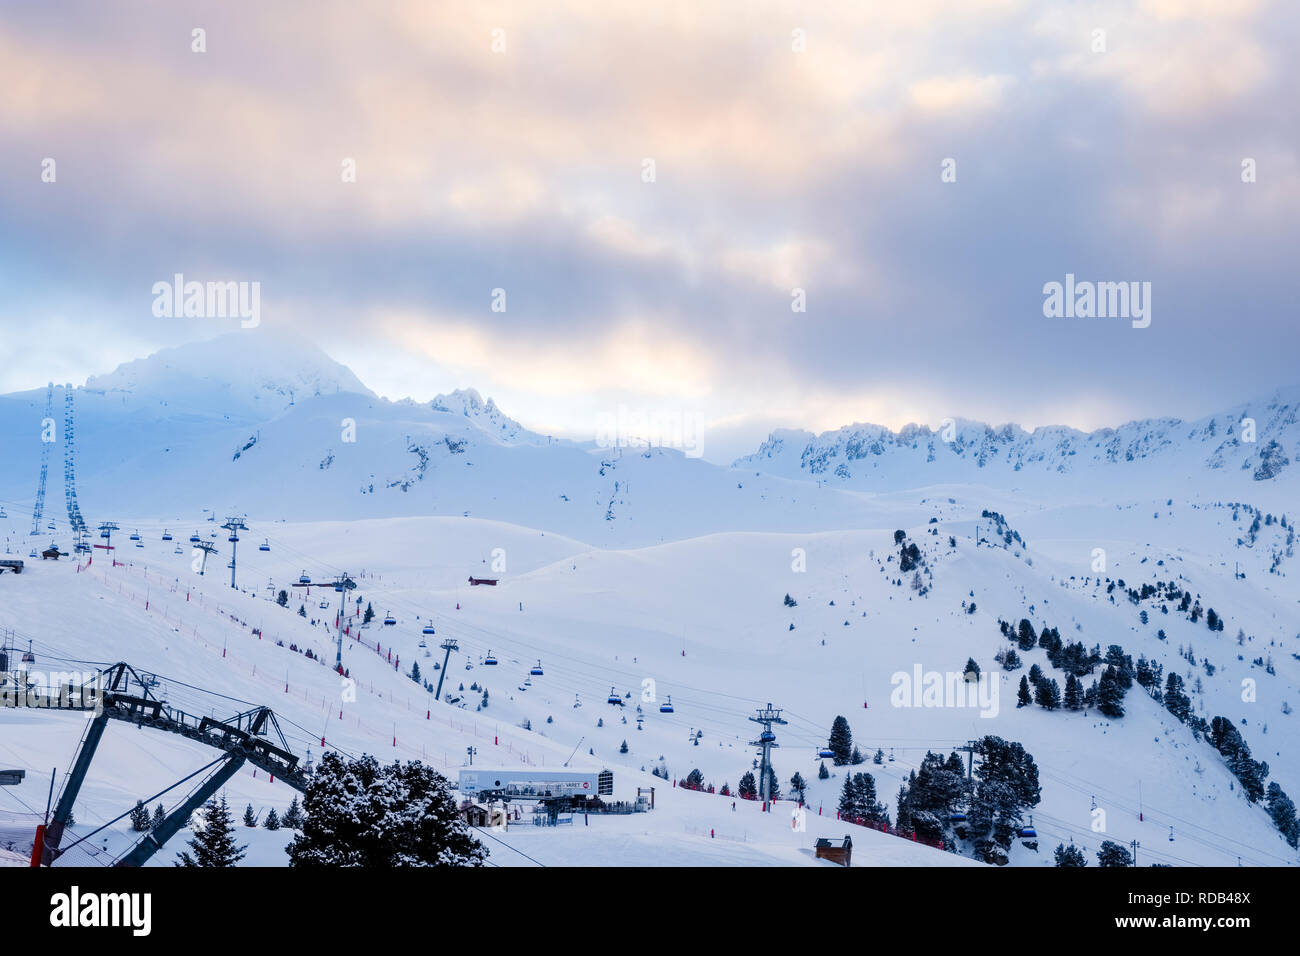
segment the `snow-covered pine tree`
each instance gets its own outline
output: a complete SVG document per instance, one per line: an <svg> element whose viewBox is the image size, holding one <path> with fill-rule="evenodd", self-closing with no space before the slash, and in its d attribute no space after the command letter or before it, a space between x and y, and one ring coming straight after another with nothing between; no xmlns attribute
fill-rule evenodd
<svg viewBox="0 0 1300 956"><path fill-rule="evenodd" d="M1068 845L1059 844L1054 853L1055 866L1059 868L1079 868L1086 867L1087 862L1083 852L1072 843Z"/></svg>
<svg viewBox="0 0 1300 956"><path fill-rule="evenodd" d="M480 866L488 851L474 839L458 812L448 780L417 761L381 766L372 755L350 760L330 751L322 757L304 795L305 821L287 850L291 867L323 867Z"/></svg>
<svg viewBox="0 0 1300 956"><path fill-rule="evenodd" d="M852 735L847 719L842 716L836 716L833 723L828 742L828 748L833 752L833 761L836 766L843 766L851 760L853 746Z"/></svg>
<svg viewBox="0 0 1300 956"><path fill-rule="evenodd" d="M150 829L151 820L149 812L141 800L137 800L135 807L130 812L129 818L133 831L138 832L144 832Z"/></svg>
<svg viewBox="0 0 1300 956"><path fill-rule="evenodd" d="M303 817L301 807L297 796L295 794L281 821L282 826L292 829L301 829L303 822Z"/></svg>
<svg viewBox="0 0 1300 956"><path fill-rule="evenodd" d="M224 793L219 801L214 797L206 804L203 812L204 828L188 842L193 854L186 851L179 852L177 866L218 868L233 867L244 857L247 846L235 846L233 837L234 825Z"/></svg>

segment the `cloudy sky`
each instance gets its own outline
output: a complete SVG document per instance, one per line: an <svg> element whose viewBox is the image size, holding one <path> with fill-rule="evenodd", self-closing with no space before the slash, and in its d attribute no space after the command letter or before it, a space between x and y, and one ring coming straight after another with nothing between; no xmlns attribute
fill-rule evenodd
<svg viewBox="0 0 1300 956"><path fill-rule="evenodd" d="M262 327L314 341L383 396L421 398L473 386L534 429L586 438L615 409L702 422L705 457L724 460L751 449L773 427L972 419L1097 427L1147 415L1201 415L1300 380L1295 279L1300 236L1299 7L1291 0L923 0L802 4L665 2L114 2L6 4L0 24L0 392L96 375L153 350L239 329L238 319L154 316L152 285L172 279L260 282ZM1143 330L1120 318L1045 318L1043 286L1070 273L1082 280L1151 282L1151 325ZM493 312L493 289L505 289L505 312Z"/></svg>

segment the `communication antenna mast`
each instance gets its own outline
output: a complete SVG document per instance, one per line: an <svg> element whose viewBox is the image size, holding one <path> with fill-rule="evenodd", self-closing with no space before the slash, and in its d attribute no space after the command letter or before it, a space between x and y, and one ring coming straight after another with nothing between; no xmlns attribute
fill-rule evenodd
<svg viewBox="0 0 1300 956"><path fill-rule="evenodd" d="M230 532L228 540L232 545L232 558L229 566L232 572L231 579L231 588L236 589L236 550L239 539L237 532L241 530L248 530L246 525L240 517L232 516L227 518L226 522L221 526Z"/></svg>
<svg viewBox="0 0 1300 956"><path fill-rule="evenodd" d="M759 794L761 799L765 804L770 798L769 790L772 773L770 755L770 750L778 746L772 727L773 723L783 725L789 723L781 718L781 709L772 707L769 701L765 708L759 708L754 716L748 719L761 725L763 730L756 741L750 744L761 748Z"/></svg>
<svg viewBox="0 0 1300 956"><path fill-rule="evenodd" d="M42 422L42 432L41 436L42 444L40 476L33 513L33 523L31 535L38 535L41 531L41 521L43 517L50 451L50 447L54 439L52 435L47 441L45 431L48 426L53 423L52 410L53 383L49 383L47 390L47 396L44 416Z"/></svg>
<svg viewBox="0 0 1300 956"><path fill-rule="evenodd" d="M65 494L68 518L71 529L74 533L80 534L86 532L86 526L79 508L75 484L75 435L73 397L73 387L69 382L65 387L65 428L64 432L65 450Z"/></svg>

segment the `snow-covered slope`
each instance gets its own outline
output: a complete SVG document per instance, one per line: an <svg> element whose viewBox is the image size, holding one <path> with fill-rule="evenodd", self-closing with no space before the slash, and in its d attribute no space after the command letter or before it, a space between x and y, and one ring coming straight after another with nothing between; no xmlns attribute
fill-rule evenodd
<svg viewBox="0 0 1300 956"><path fill-rule="evenodd" d="M517 848L544 863L808 863L812 837L845 835L833 813L846 772L870 772L886 805L929 750L944 754L988 733L1023 743L1038 763L1043 799L1033 812L1039 847L1013 844L1011 865L1049 865L1055 844L1141 841L1144 863L1287 865L1297 860L1260 805L1247 801L1222 756L1137 683L1128 691L1124 716L1016 706L1016 684L1033 664L1064 684L1042 647L1021 651L1022 667L1004 671L994 656L1010 646L999 624L1023 619L1102 652L1112 644L1183 678L1195 718L1227 717L1281 788L1300 794L1294 708L1300 701L1300 590L1294 583L1294 513L1295 404L1286 394L1195 423L1146 422L1099 434L957 425L951 446L923 429L780 435L729 470L663 450L616 452L535 435L469 390L424 403L382 401L328 363L291 360L230 378L192 351L114 374L112 388L77 390L78 484L87 521L118 520L118 566L31 562L23 576L0 575L0 624L48 664L124 660L158 673L170 700L192 713L222 715L263 702L285 716L292 745L424 760L453 775L474 746L478 763L614 768L622 799L651 784L660 789L654 814L596 819L586 828L516 834ZM112 729L77 816L87 824L105 820L212 758L192 743ZM0 809L0 849L43 803L49 765L65 766L83 723L62 715L0 710L0 760L33 771ZM807 833L747 802L676 790L650 771L735 786L754 761L754 709L770 702L785 712L774 760L783 789L796 770L809 782ZM26 557L44 392L0 398L1 528L7 553ZM291 589L304 569L317 581L348 570L381 619L346 644L345 659L358 699L344 703L332 660L333 593ZM899 706L898 674L960 674L969 657L980 664L992 706ZM908 866L960 862L957 856L854 827L855 862ZM845 715L868 762L818 779L821 749L836 715ZM230 783L232 804L285 807L289 793L248 770ZM226 538L207 517L248 513L235 590L230 589ZM452 705L432 702L422 682L437 676L437 642L449 635L460 643L447 676ZM56 446L46 507L66 551ZM193 531L219 548L200 577L186 540ZM250 836L258 862L282 860L274 836ZM918 569L902 572L896 531L917 548ZM204 380L182 411L178 380L191 373ZM1254 415L1258 441L1240 444L1240 420ZM1162 596L1172 587L1196 601L1195 613ZM529 862L505 846L494 846L494 862ZM500 578L498 587L469 587L469 576ZM294 594L286 609L270 600L282 587ZM130 839L116 824L108 850ZM1209 607L1225 626L1206 627Z"/></svg>

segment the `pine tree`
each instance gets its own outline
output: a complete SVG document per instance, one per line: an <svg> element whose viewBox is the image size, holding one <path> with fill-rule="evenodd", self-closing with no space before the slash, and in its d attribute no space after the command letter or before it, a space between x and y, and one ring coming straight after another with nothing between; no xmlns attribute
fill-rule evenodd
<svg viewBox="0 0 1300 956"><path fill-rule="evenodd" d="M281 821L283 826L291 829L298 830L302 828L303 822L303 817L298 798L295 794Z"/></svg>
<svg viewBox="0 0 1300 956"><path fill-rule="evenodd" d="M281 589L277 595L276 602L280 607L286 607L288 603L288 594L287 590Z"/></svg>
<svg viewBox="0 0 1300 956"><path fill-rule="evenodd" d="M857 746L854 746L849 761L851 765L859 765L863 763L865 759Z"/></svg>
<svg viewBox="0 0 1300 956"><path fill-rule="evenodd" d="M848 820L856 820L862 816L859 801L858 789L855 784L853 775L846 773L837 809L842 818Z"/></svg>
<svg viewBox="0 0 1300 956"><path fill-rule="evenodd" d="M624 739L619 749L620 754L625 754L629 752L627 741Z"/></svg>
<svg viewBox="0 0 1300 956"><path fill-rule="evenodd" d="M149 812L141 800L137 800L135 807L130 812L129 818L132 828L135 832L144 832L149 830L151 821Z"/></svg>
<svg viewBox="0 0 1300 956"><path fill-rule="evenodd" d="M1127 848L1113 841L1108 840L1103 842L1097 854L1099 866L1105 868L1128 867L1132 866L1132 858Z"/></svg>
<svg viewBox="0 0 1300 956"><path fill-rule="evenodd" d="M1032 701L1028 680L1026 676L1022 675L1018 690L1017 703L1018 708L1028 706Z"/></svg>
<svg viewBox="0 0 1300 956"><path fill-rule="evenodd" d="M1297 817L1295 805L1282 788L1275 782L1271 782L1268 786L1266 798L1266 808L1275 825L1292 848L1296 848L1300 840L1300 821Z"/></svg>
<svg viewBox="0 0 1300 956"><path fill-rule="evenodd" d="M846 765L851 759L853 747L852 735L846 718L842 716L836 716L833 723L828 742L828 748L833 752L833 761L836 766Z"/></svg>
<svg viewBox="0 0 1300 956"><path fill-rule="evenodd" d="M188 842L193 854L186 851L179 852L177 866L190 867L232 867L244 857L247 846L236 847L233 837L234 827L224 793L219 801L214 797L205 805L203 829Z"/></svg>
<svg viewBox="0 0 1300 956"><path fill-rule="evenodd" d="M877 765L882 765L884 759L883 750L879 747L873 756L873 763Z"/></svg>
<svg viewBox="0 0 1300 956"><path fill-rule="evenodd" d="M305 605L301 604L300 603L300 607L297 613L301 617L306 618Z"/></svg>
<svg viewBox="0 0 1300 956"><path fill-rule="evenodd" d="M1080 683L1073 673L1067 675L1063 701L1065 709L1075 711L1081 709L1083 704L1082 693Z"/></svg>
<svg viewBox="0 0 1300 956"><path fill-rule="evenodd" d="M250 802L246 807L243 819L244 826L251 828L255 828L258 823L258 818Z"/></svg>
<svg viewBox="0 0 1300 956"><path fill-rule="evenodd" d="M160 803L156 806L151 823L151 828L156 829L165 819L166 815L162 804Z"/></svg>
<svg viewBox="0 0 1300 956"><path fill-rule="evenodd" d="M420 682L421 680L421 673L417 662L413 662L410 677L413 681Z"/></svg>
<svg viewBox="0 0 1300 956"><path fill-rule="evenodd" d="M818 776L819 780L824 780L829 778L830 774L825 765L824 761L822 761L819 766Z"/></svg>
<svg viewBox="0 0 1300 956"><path fill-rule="evenodd" d="M1055 866L1061 868L1086 867L1087 862L1081 850L1071 843L1071 845L1059 844L1054 853Z"/></svg>
<svg viewBox="0 0 1300 956"><path fill-rule="evenodd" d="M741 798L752 800L757 798L758 791L756 779L752 772L747 771L740 779L738 786L738 794Z"/></svg>
<svg viewBox="0 0 1300 956"><path fill-rule="evenodd" d="M1118 672L1114 666L1108 666L1101 676L1098 684L1097 705L1099 711L1103 714L1114 719L1122 718L1125 712L1123 705L1124 692Z"/></svg>
<svg viewBox="0 0 1300 956"><path fill-rule="evenodd" d="M277 830L281 828L281 824L280 819L275 809L271 808L265 817L264 824L265 829L270 830Z"/></svg>
<svg viewBox="0 0 1300 956"><path fill-rule="evenodd" d="M368 624L373 620L375 613L370 603L368 601L363 617L363 623Z"/></svg>
<svg viewBox="0 0 1300 956"><path fill-rule="evenodd" d="M801 803L805 801L806 795L807 784L798 771L790 779L790 786L792 795Z"/></svg>

